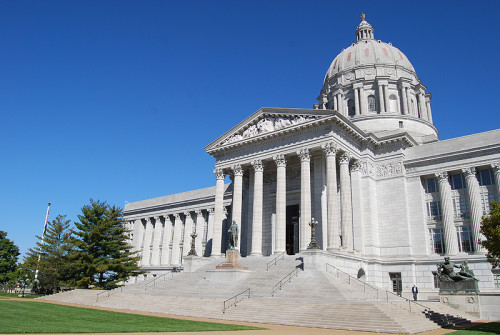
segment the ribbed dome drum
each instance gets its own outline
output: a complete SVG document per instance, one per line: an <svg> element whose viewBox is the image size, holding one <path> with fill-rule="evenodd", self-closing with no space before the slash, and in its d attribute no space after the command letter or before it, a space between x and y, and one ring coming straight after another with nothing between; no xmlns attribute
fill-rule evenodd
<svg viewBox="0 0 500 335"><path fill-rule="evenodd" d="M374 29L364 18L363 13L361 22L355 32L357 41L342 51L333 60L326 74L322 90L315 108L336 110L348 118L364 131L381 136L396 132L407 132L418 142L429 142L437 139L437 130L432 124L432 117L430 105L431 94L425 92L426 88L421 82L417 75L413 66L404 53L391 44L374 39Z"/></svg>

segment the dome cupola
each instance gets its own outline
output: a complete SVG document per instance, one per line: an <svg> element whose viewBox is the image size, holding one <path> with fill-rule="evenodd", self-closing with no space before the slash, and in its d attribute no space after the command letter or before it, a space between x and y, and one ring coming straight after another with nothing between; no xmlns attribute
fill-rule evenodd
<svg viewBox="0 0 500 335"><path fill-rule="evenodd" d="M389 43L374 39L374 30L371 24L365 20L365 14L361 14L362 20L355 32L357 41L340 52L333 60L325 76L323 87L314 108L335 110L351 120L357 126L366 132L381 136L388 135L395 132L407 132L418 142L422 143L437 140L438 133L432 122L432 116L430 104L431 94L425 92L426 88L419 79L413 66L403 52Z"/></svg>

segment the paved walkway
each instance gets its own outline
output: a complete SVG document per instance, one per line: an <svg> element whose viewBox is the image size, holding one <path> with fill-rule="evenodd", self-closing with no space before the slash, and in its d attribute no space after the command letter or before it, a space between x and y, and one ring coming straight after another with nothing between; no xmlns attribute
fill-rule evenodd
<svg viewBox="0 0 500 335"><path fill-rule="evenodd" d="M375 333L353 331L300 327L266 324L242 322L202 318L186 317L175 315L171 315L156 313L144 312L91 306L57 302L36 300L39 302L56 304L79 307L120 312L132 314L148 315L153 316L198 321L244 325L267 328L263 330L233 331L217 332L218 331L203 332L156 332L148 334L160 335L165 334L171 335L174 334L182 334L191 335L195 334L206 335L220 335L221 333L225 335L296 335L300 334L315 335L322 335L326 334L337 335L374 335ZM441 335L453 332L455 330L446 329L441 329L420 333L422 335ZM147 333L92 333L91 335L124 335L145 334ZM0 300L19 300L26 301L26 299L18 298L4 297L0 296ZM377 334L384 335L387 333L378 333ZM395 335L393 334L386 334L389 335ZM67 334L58 334L65 335Z"/></svg>

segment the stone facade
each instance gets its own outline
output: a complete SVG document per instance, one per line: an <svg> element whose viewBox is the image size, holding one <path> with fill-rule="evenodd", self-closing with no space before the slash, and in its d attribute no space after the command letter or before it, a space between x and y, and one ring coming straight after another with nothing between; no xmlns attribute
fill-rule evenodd
<svg viewBox="0 0 500 335"><path fill-rule="evenodd" d="M240 225L239 249L243 257L262 257L284 252L291 254L304 252L311 239L309 224L313 218L317 221L316 238L322 251L313 264L319 269L328 262L372 284L391 289L399 280L404 290L416 284L422 290L435 291L434 266L446 255L458 262L467 260L479 279L479 289L494 289L493 273L478 242L482 238L479 232L480 218L489 211L489 202L499 199L500 171L500 130L492 131L438 142L437 131L432 122L430 96L405 55L390 44L375 40L371 25L363 19L356 32L358 41L340 53L329 68L316 105L311 109L262 108L207 146L205 150L215 158L215 187L132 203L125 205L125 219L132 230L131 243L141 254L141 267L153 273L165 271L181 264L190 247L191 233L197 232L196 251L198 255L220 257L228 247L227 230L232 219ZM231 176L232 183L224 185L225 175Z"/></svg>

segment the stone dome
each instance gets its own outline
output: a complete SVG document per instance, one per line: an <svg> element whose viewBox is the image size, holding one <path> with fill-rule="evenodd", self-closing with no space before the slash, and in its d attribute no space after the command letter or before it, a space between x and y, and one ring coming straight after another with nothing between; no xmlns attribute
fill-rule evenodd
<svg viewBox="0 0 500 335"><path fill-rule="evenodd" d="M373 26L366 21L363 13L362 20L355 31L356 42L340 52L333 60L326 74L321 92L318 98L320 104L315 104L314 108L335 110L347 117L360 128L368 133L373 133L378 136L387 135L396 132L407 132L419 143L437 140L437 129L433 126L430 104L431 94L425 92L426 88L421 82L417 75L413 66L404 53L390 43L386 43L375 39Z"/></svg>

